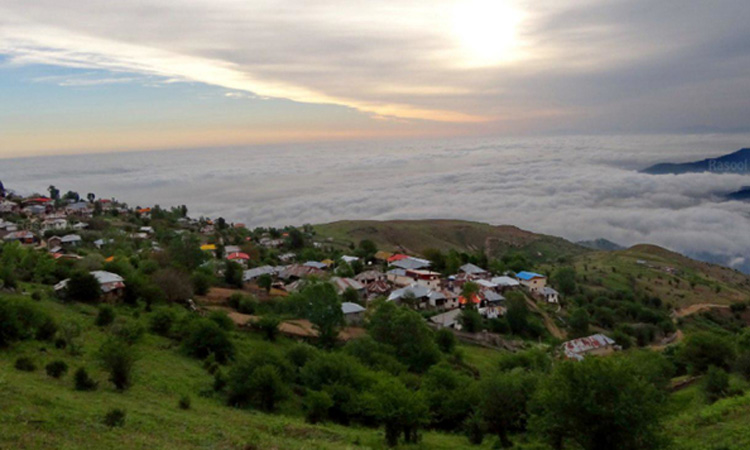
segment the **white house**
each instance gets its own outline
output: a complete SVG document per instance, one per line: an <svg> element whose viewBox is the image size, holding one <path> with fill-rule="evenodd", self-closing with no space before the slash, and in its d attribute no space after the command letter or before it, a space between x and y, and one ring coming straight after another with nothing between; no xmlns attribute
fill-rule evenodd
<svg viewBox="0 0 750 450"><path fill-rule="evenodd" d="M526 287L529 291L533 293L537 293L541 291L546 285L547 279L546 277L537 273L532 272L522 271L517 274L516 276L522 286Z"/></svg>

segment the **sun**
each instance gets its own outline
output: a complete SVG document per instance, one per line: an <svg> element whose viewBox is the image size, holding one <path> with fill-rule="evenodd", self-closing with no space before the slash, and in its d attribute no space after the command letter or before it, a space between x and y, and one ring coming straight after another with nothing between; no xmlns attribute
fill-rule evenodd
<svg viewBox="0 0 750 450"><path fill-rule="evenodd" d="M524 14L505 0L469 0L458 3L455 7L453 18L453 31L460 49L461 58L464 66L475 67L485 67L499 65L517 60L520 56L521 42L519 35L519 30Z"/></svg>

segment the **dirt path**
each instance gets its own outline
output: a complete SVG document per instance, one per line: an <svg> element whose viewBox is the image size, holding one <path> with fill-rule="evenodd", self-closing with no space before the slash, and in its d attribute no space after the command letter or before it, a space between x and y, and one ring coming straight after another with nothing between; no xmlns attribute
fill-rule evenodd
<svg viewBox="0 0 750 450"><path fill-rule="evenodd" d="M715 304L709 303L699 303L675 310L672 314L673 318L680 318L684 317L701 312L712 309L729 309L728 305Z"/></svg>
<svg viewBox="0 0 750 450"><path fill-rule="evenodd" d="M556 338L564 340L567 339L567 334L559 328L551 317L544 311L531 299L527 296L525 296L526 302L529 307L534 311L539 313L542 316L545 326L550 333Z"/></svg>

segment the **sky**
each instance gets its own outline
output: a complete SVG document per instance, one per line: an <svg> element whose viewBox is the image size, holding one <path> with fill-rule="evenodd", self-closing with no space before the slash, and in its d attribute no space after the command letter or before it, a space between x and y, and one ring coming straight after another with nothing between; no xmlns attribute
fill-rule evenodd
<svg viewBox="0 0 750 450"><path fill-rule="evenodd" d="M346 0L115 0L100 3L87 0L0 0L0 158L131 150L226 147L259 144L557 134L640 133L677 133L687 131L750 131L750 4L745 0L565 0L382 0L369 2Z"/></svg>

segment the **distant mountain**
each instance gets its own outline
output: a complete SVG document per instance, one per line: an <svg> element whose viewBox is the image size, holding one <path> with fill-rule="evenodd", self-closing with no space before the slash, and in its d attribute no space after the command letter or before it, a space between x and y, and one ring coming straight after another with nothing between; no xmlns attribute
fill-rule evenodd
<svg viewBox="0 0 750 450"><path fill-rule="evenodd" d="M744 174L750 173L750 148L744 148L733 153L716 158L710 158L699 161L684 163L663 163L654 165L640 171L644 173L657 175L664 174L678 174L702 172L727 173Z"/></svg>
<svg viewBox="0 0 750 450"><path fill-rule="evenodd" d="M626 248L618 244L606 239L600 238L595 240L577 241L576 244L593 250L610 251L622 250Z"/></svg>
<svg viewBox="0 0 750 450"><path fill-rule="evenodd" d="M725 198L729 200L746 201L750 201L750 186L744 186L740 190L725 195Z"/></svg>

